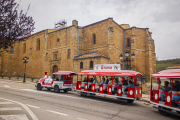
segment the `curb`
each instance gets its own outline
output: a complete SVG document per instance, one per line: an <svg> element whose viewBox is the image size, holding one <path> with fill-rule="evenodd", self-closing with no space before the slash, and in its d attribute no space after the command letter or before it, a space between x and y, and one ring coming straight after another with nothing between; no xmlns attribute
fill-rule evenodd
<svg viewBox="0 0 180 120"><path fill-rule="evenodd" d="M29 82L25 81L27 82L13 80L4 79L0 79L0 80L12 82L18 83L31 84L35 84L36 82L37 81L32 82L28 81Z"/></svg>

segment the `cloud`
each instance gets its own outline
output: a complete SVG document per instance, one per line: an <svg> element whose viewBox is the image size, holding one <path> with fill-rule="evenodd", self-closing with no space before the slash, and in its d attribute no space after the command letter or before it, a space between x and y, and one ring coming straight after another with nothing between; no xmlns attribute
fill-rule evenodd
<svg viewBox="0 0 180 120"><path fill-rule="evenodd" d="M35 32L42 31L40 30L54 28L54 23L62 19L67 20L67 24L69 27L72 23L72 20L77 19L79 26L85 26L93 23L99 21L106 19L109 17L113 17L114 20L119 24L125 23L131 25L129 26L134 26L144 28L149 28L149 31L152 32L152 37L155 41L155 47L156 47L155 51L157 56L161 59L165 59L176 58L180 57L179 50L180 52L180 41L179 43L180 34L178 34L180 23L180 0L22 0L20 4L20 8L26 11L29 4L32 3L29 12L28 10L28 15L32 16L35 22ZM18 2L20 0L15 0Z"/></svg>
<svg viewBox="0 0 180 120"><path fill-rule="evenodd" d="M155 17L154 21L157 22L174 22L172 23L176 22L180 22L180 14L179 16L180 12L180 1L170 0L172 1L163 1L165 2L164 6L163 11L155 13L154 14L154 19Z"/></svg>

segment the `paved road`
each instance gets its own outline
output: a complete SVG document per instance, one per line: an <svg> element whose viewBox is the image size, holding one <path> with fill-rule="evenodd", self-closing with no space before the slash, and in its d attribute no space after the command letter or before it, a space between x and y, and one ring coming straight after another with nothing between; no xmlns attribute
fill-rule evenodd
<svg viewBox="0 0 180 120"><path fill-rule="evenodd" d="M15 104L6 104L0 105L0 113L0 120L2 119L1 115L22 115L29 120L35 119L36 117L40 120L51 120L49 119L58 120L120 120L118 119L125 120L132 120L136 119L141 120L157 120L162 119L171 120L178 119L178 117L172 115L168 117L163 116L159 114L157 110L152 107L152 105L146 106L141 102L137 101L131 104L125 103L120 103L115 99L106 98L98 97L80 97L80 95L74 92L62 93L64 92L58 93L54 93L53 90L51 91L44 89L41 91L37 91L34 86L34 84L27 84L4 80L0 79L0 103L6 102L10 102ZM1 109L6 107L11 107L22 108L18 111L7 110L5 111Z"/></svg>

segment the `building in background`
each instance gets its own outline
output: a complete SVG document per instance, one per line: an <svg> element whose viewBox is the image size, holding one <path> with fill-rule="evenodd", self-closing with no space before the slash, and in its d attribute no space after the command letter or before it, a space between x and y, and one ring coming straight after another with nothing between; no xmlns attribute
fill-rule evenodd
<svg viewBox="0 0 180 120"><path fill-rule="evenodd" d="M180 66L174 66L172 67L168 67L165 69L180 69Z"/></svg>
<svg viewBox="0 0 180 120"><path fill-rule="evenodd" d="M43 30L32 35L19 42L15 42L14 47L9 48L9 52L3 52L0 58L0 67L1 75L6 76L24 76L24 65L21 59L26 56L29 57L29 61L26 65L26 77L44 77L44 71L48 71L50 76L54 72L64 70L78 72L86 69L88 70L93 69L95 64L121 64L122 68L120 69L124 69L128 68L123 64L126 64L119 59L119 55L124 55L125 51L130 51L129 59L131 58L131 54L134 53L135 55L135 59L129 63L128 69L134 70L140 72L149 80L151 74L156 72L156 58L154 41L151 37L152 32L149 32L148 28L143 28L131 27L127 24L118 24L111 18L110 18L82 27L78 26L78 21L74 20L72 21L72 25L67 27L63 27L59 29L49 29Z"/></svg>

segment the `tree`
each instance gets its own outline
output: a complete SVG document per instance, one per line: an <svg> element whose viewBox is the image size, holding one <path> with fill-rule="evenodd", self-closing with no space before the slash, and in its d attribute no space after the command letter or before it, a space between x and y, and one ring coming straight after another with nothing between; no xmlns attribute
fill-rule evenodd
<svg viewBox="0 0 180 120"><path fill-rule="evenodd" d="M19 4L16 3L15 0L0 0L0 53L5 50L8 51L7 48L12 46L13 45L15 41L19 40L20 41L24 39L22 38L29 36L34 29L35 29L34 26L35 23L32 18L33 17L27 16L27 14L28 11L30 6L28 8L26 12L27 13L23 13L23 10L19 10L21 11L18 13L19 9Z"/></svg>

